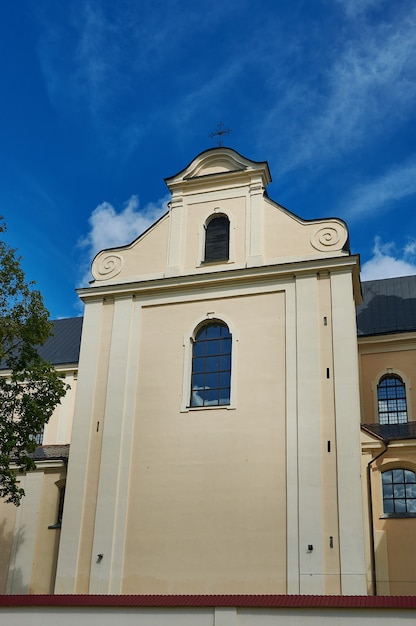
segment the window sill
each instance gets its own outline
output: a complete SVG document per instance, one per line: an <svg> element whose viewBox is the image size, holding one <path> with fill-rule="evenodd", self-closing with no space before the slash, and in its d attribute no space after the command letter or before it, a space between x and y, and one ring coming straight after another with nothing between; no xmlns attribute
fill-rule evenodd
<svg viewBox="0 0 416 626"><path fill-rule="evenodd" d="M59 522L56 523L48 526L48 529L61 529L61 523Z"/></svg>
<svg viewBox="0 0 416 626"><path fill-rule="evenodd" d="M199 267L203 267L219 265L231 264L235 262L234 261L229 259L222 259L224 260L206 261L202 261L199 266Z"/></svg>
<svg viewBox="0 0 416 626"><path fill-rule="evenodd" d="M216 405L214 406L200 406L190 407L192 406L182 408L180 411L182 413L206 410L210 411L221 410L225 409L226 410L235 410L237 406L233 405Z"/></svg>
<svg viewBox="0 0 416 626"><path fill-rule="evenodd" d="M388 513L381 515L379 519L403 519L416 518L416 513Z"/></svg>

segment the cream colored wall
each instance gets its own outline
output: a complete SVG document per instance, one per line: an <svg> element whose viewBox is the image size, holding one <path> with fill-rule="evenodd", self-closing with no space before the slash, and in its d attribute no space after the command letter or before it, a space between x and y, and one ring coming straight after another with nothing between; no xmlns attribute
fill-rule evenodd
<svg viewBox="0 0 416 626"><path fill-rule="evenodd" d="M132 244L123 248L100 252L93 261L93 272L96 280L114 280L117 276L117 281L133 277L138 280L144 277L163 275L166 268L168 238L170 226L168 216L164 216L144 234L140 238L140 245Z"/></svg>
<svg viewBox="0 0 416 626"><path fill-rule="evenodd" d="M409 442L391 442L386 452L372 466L371 474L373 503L373 517L375 540L375 550L377 585L378 594L403 595L416 595L416 566L414 556L416 552L416 518L383 518L383 506L381 474L384 471L396 468L405 468L416 472L416 447L413 441ZM372 446L367 442L364 447L365 451L363 458L363 475L366 475L366 467L368 462L384 449L384 445L374 440Z"/></svg>
<svg viewBox="0 0 416 626"><path fill-rule="evenodd" d="M113 304L111 300L91 302L84 312L83 332L80 351L79 378L75 405L74 420L65 500L66 504L62 524L62 533L57 568L55 593L88 593L95 524L98 481L100 471L101 453L105 411L113 312Z"/></svg>
<svg viewBox="0 0 416 626"><path fill-rule="evenodd" d="M356 353L344 342L345 328L355 332L350 272L326 271L294 277L287 274L273 280L259 276L230 284L170 290L87 301L85 327L89 328L81 349L80 376L67 497L55 592L100 593L249 593L365 593L360 485L351 478L351 470L359 477L359 454L353 450L352 419L358 423ZM234 340L233 400L230 408L186 409L188 398L186 355L191 353L189 339L196 325L206 318L224 319L230 326ZM333 362L334 344L343 354ZM341 491L346 503L341 505L336 497Z"/></svg>
<svg viewBox="0 0 416 626"><path fill-rule="evenodd" d="M70 443L71 439L72 425L76 392L77 378L77 365L69 369L62 367L57 368L63 375L64 381L69 387L65 395L55 409L49 421L45 426L43 440L43 445L61 445Z"/></svg>
<svg viewBox="0 0 416 626"><path fill-rule="evenodd" d="M383 518L383 508L381 474L385 470L397 468L406 468L416 472L416 447L412 440L390 441L387 451L372 466L371 476L372 484L377 585L379 593L388 593L394 595L416 594L416 569L414 557L416 550L416 519L394 518ZM390 372L400 374L406 385L408 417L409 421L415 421L414 409L416 401L416 387L413 380L415 368L416 348L415 334L404 334L376 337L360 338L358 343L360 359L362 418L363 423L378 423L377 400L377 384L381 376ZM366 476L366 464L385 448L383 444L367 435L363 435L363 476Z"/></svg>
<svg viewBox="0 0 416 626"><path fill-rule="evenodd" d="M66 475L66 469L61 461L45 461L38 463L37 470L21 476L20 484L25 490L25 495L19 507L9 504L1 503L0 508L4 524L4 529L1 539L1 550L4 567L2 593L12 594L39 593L53 593L60 529L49 529L48 526L55 524L57 520L59 497L59 488Z"/></svg>
<svg viewBox="0 0 416 626"><path fill-rule="evenodd" d="M18 509L13 505L0 502L0 517L1 521L0 526L0 594L5 594L6 592L8 574L10 566L10 561L13 543L13 538L15 531L16 517Z"/></svg>
<svg viewBox="0 0 416 626"><path fill-rule="evenodd" d="M285 309L283 292L262 295L143 307L135 422L125 550L123 594L140 589L142 593L244 593L250 590L254 593L285 592L286 548L285 503ZM232 320L235 328L233 349L237 352L237 371L235 375L235 409L204 408L180 413L184 354L184 329L192 329L208 312L215 318Z"/></svg>
<svg viewBox="0 0 416 626"><path fill-rule="evenodd" d="M416 386L414 379L416 352L416 334L402 335L391 335L387 337L359 338L362 416L363 423L373 423L378 422L377 403L377 384L381 376L389 372L400 374L406 385L408 420L413 422L416 418L414 412L416 405Z"/></svg>
<svg viewBox="0 0 416 626"><path fill-rule="evenodd" d="M306 222L295 216L266 197L264 203L264 238L265 260L269 263L277 263L310 259L319 257L323 258L329 255L344 254L342 250L348 236L345 224L340 220L314 220Z"/></svg>

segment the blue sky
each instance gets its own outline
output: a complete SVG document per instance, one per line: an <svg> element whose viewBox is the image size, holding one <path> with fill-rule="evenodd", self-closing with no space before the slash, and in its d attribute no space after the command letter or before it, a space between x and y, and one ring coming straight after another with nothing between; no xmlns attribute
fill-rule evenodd
<svg viewBox="0 0 416 626"><path fill-rule="evenodd" d="M202 151L216 144L209 136L221 119L232 131L225 143L251 160L268 160L273 179L268 195L304 219L338 215L349 224L352 252L361 254L363 279L416 273L416 4L407 0L238 0L217 2L178 0L67 0L22 0L4 3L0 23L0 71L2 90L0 101L0 212L8 224L7 241L19 250L28 279L35 280L54 319L82 313L74 289L85 281L92 257L101 248L130 242L165 210L168 194L163 179L178 172Z"/></svg>

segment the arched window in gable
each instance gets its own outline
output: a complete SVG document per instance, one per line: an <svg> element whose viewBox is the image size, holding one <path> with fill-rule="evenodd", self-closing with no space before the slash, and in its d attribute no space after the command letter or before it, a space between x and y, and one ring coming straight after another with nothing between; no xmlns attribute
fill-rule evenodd
<svg viewBox="0 0 416 626"><path fill-rule="evenodd" d="M406 390L403 380L397 374L388 374L381 378L377 387L378 415L380 424L400 424L407 423L408 419L407 413Z"/></svg>
<svg viewBox="0 0 416 626"><path fill-rule="evenodd" d="M222 214L220 215L215 215L208 219L206 225L205 240L204 263L212 262L229 261L229 247L230 225L228 217Z"/></svg>
<svg viewBox="0 0 416 626"><path fill-rule="evenodd" d="M217 320L210 320L203 324L199 329L193 342L192 357L191 392L190 407L217 406L225 406L230 404L231 366L232 336L226 324Z"/></svg>

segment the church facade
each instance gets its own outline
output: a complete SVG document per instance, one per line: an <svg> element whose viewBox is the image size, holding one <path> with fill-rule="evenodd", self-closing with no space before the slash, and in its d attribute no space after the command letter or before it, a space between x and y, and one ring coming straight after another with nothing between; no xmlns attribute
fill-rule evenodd
<svg viewBox="0 0 416 626"><path fill-rule="evenodd" d="M85 305L84 319L57 321L55 335L45 347L72 387L48 425L36 454L38 469L21 479L27 494L19 510L1 504L3 518L1 579L2 593L93 594L271 594L358 595L415 593L416 457L414 447L412 379L416 346L416 285L411 278L361 289L358 256L350 254L347 225L337 218L304 221L269 198L266 189L271 179L267 162L253 162L223 146L201 153L183 171L165 180L172 195L168 213L130 245L100 252L92 264L93 283L78 292ZM68 354L80 336L80 353Z"/></svg>

